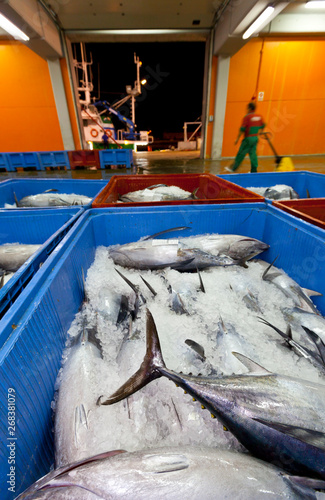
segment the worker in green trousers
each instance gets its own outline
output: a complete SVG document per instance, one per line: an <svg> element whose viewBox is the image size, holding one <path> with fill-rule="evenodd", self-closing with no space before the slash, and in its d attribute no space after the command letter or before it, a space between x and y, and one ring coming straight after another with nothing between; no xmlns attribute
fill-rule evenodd
<svg viewBox="0 0 325 500"><path fill-rule="evenodd" d="M236 171L244 159L247 153L249 154L251 165L251 173L257 172L258 162L256 151L256 147L257 147L259 130L263 129L265 125L264 121L261 115L255 113L256 105L254 102L250 102L247 107L247 114L244 116L235 144L237 144L242 134L244 134L244 138L242 141L234 162L230 168L226 166L226 170L232 172Z"/></svg>

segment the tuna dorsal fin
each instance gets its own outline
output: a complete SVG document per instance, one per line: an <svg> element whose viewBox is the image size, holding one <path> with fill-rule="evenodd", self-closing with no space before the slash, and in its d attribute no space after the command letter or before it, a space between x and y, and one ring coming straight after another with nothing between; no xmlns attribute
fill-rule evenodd
<svg viewBox="0 0 325 500"><path fill-rule="evenodd" d="M249 370L249 374L252 375L269 375L273 373L271 372L270 372L252 360L245 356L237 352L232 351L234 352L231 353Z"/></svg>
<svg viewBox="0 0 325 500"><path fill-rule="evenodd" d="M21 206L18 199L17 198L16 194L14 191L13 193L15 201L17 207L20 207Z"/></svg>
<svg viewBox="0 0 325 500"><path fill-rule="evenodd" d="M43 192L43 193L47 193L58 192L58 189L52 188L53 189L49 189Z"/></svg>
<svg viewBox="0 0 325 500"><path fill-rule="evenodd" d="M120 306L117 319L116 322L117 325L121 323L126 319L128 314L129 314L128 299L125 295L122 295L120 301Z"/></svg>
<svg viewBox="0 0 325 500"><path fill-rule="evenodd" d="M190 347L204 360L206 359L205 354L204 347L199 344L191 339L187 339L186 338L185 343Z"/></svg>
<svg viewBox="0 0 325 500"><path fill-rule="evenodd" d="M153 295L154 296L158 295L157 294L157 293L149 283L140 275L140 277L145 284L151 292Z"/></svg>
<svg viewBox="0 0 325 500"><path fill-rule="evenodd" d="M288 435L301 441L305 443L316 447L325 451L325 434L319 431L315 431L311 429L281 423L268 421L269 420L255 418L253 419L271 428Z"/></svg>
<svg viewBox="0 0 325 500"><path fill-rule="evenodd" d="M192 191L194 192L192 192L190 197L193 199L198 199L197 194L197 193L199 189L199 187L198 187L194 190Z"/></svg>
<svg viewBox="0 0 325 500"><path fill-rule="evenodd" d="M278 257L278 255L266 269L263 274L262 277L263 280L266 280L266 277L268 273L273 266Z"/></svg>
<svg viewBox="0 0 325 500"><path fill-rule="evenodd" d="M200 285L200 290L204 293L205 293L205 289L202 278L201 274L198 268L196 268L199 279Z"/></svg>
<svg viewBox="0 0 325 500"><path fill-rule="evenodd" d="M314 296L323 296L323 294L319 292L311 290L306 288L302 288L303 292L309 297Z"/></svg>
<svg viewBox="0 0 325 500"><path fill-rule="evenodd" d="M180 226L182 227L178 227L172 228L158 232L154 234L143 239L143 241L147 240L152 239L163 234L164 234L175 231L180 230L190 229L189 227L185 226Z"/></svg>

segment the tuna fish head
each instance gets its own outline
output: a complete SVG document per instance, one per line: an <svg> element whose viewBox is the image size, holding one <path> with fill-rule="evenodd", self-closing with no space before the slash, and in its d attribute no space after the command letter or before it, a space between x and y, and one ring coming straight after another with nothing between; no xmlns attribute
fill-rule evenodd
<svg viewBox="0 0 325 500"><path fill-rule="evenodd" d="M243 260L243 255L245 260L249 260L259 254L269 249L269 245L261 241L251 238L243 238L231 245L229 252L229 255L232 259L240 261Z"/></svg>

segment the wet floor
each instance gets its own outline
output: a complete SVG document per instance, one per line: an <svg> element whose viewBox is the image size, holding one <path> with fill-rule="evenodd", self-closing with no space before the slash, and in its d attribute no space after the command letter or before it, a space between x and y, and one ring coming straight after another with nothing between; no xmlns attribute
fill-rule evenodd
<svg viewBox="0 0 325 500"><path fill-rule="evenodd" d="M61 170L57 169L41 171L0 172L0 181L10 178L26 178L39 177L43 178L86 179L108 179L114 175L125 175L138 174L142 175L155 174L208 173L215 175L228 173L224 169L232 163L232 159L212 160L208 160L200 159L199 152L185 151L186 152L169 151L163 152L155 151L153 152L140 152L134 153L134 166L130 169L122 168L118 167L109 169L101 170L86 168L75 170ZM291 158L294 164L296 170L306 170L321 173L325 173L325 155L316 155L314 156L297 156ZM275 170L275 162L273 157L264 157L259 159L258 172L271 172ZM246 173L250 171L250 164L248 156L237 171L237 173Z"/></svg>

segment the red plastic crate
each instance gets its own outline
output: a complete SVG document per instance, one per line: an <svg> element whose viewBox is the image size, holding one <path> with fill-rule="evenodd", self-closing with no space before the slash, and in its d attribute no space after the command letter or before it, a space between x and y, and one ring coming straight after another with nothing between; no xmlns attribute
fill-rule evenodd
<svg viewBox="0 0 325 500"><path fill-rule="evenodd" d="M74 151L69 151L68 153L70 165L71 169L76 169L77 167L81 167L96 166L97 169L100 169L100 165L99 154L98 150L78 150Z"/></svg>
<svg viewBox="0 0 325 500"><path fill-rule="evenodd" d="M117 206L144 206L177 205L220 203L264 202L264 198L241 187L230 182L210 174L168 174L162 175L156 174L149 175L113 176L108 184L94 200L92 204L92 208L97 208ZM176 186L190 192L194 192L197 188L196 195L198 199L165 201L137 202L118 203L119 196L129 192L144 189L157 184L164 184L172 186Z"/></svg>
<svg viewBox="0 0 325 500"><path fill-rule="evenodd" d="M314 198L312 199L304 199L276 201L273 201L273 205L283 210L288 213L324 229L325 229L325 198Z"/></svg>

